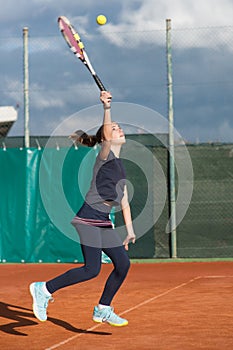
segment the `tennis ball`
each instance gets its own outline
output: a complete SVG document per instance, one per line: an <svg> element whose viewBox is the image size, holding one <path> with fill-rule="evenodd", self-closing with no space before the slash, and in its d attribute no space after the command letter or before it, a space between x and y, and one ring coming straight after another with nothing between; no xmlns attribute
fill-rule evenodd
<svg viewBox="0 0 233 350"><path fill-rule="evenodd" d="M107 20L106 16L102 15L98 15L96 18L96 20L97 24L102 25L106 24Z"/></svg>

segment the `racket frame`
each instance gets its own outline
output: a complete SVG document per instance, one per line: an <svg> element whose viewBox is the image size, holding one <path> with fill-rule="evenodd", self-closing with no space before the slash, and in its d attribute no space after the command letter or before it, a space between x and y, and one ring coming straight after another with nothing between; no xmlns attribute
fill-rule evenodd
<svg viewBox="0 0 233 350"><path fill-rule="evenodd" d="M86 52L84 48L84 45L78 33L71 23L70 22L65 16L62 16L58 17L58 22L59 28L62 34L64 39L72 52L74 53L76 57L80 59L89 71L91 74L95 82L101 91L106 91L106 90L101 80L98 76L94 69Z"/></svg>

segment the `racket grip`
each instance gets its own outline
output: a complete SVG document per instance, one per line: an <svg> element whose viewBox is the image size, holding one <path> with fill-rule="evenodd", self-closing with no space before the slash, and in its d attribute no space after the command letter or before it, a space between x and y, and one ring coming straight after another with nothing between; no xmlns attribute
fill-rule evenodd
<svg viewBox="0 0 233 350"><path fill-rule="evenodd" d="M106 89L98 76L96 74L94 75L93 76L93 77L96 83L100 90L101 91L106 91Z"/></svg>

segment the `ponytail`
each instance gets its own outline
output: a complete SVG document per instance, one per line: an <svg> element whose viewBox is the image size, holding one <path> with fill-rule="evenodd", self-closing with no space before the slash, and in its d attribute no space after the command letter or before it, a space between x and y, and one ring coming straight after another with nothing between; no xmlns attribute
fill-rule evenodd
<svg viewBox="0 0 233 350"><path fill-rule="evenodd" d="M102 125L98 130L96 134L97 135L89 135L82 130L78 130L76 131L68 137L73 141L75 145L81 144L88 147L92 147L96 145L97 143L101 143L102 141Z"/></svg>

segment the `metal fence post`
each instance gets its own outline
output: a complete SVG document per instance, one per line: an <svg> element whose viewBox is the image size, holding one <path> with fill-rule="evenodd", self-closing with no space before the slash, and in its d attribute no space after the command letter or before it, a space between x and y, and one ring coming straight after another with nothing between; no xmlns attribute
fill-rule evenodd
<svg viewBox="0 0 233 350"><path fill-rule="evenodd" d="M166 23L166 41L167 63L167 74L168 96L168 109L169 131L169 202L170 224L171 246L171 257L176 259L177 255L177 247L176 226L176 213L175 178L175 172L174 149L174 126L173 103L173 93L172 86L173 88L172 75L172 65L171 42L171 20L167 18Z"/></svg>
<svg viewBox="0 0 233 350"><path fill-rule="evenodd" d="M26 148L30 147L29 125L29 77L28 56L28 28L24 26L23 31L23 63L24 83L24 145Z"/></svg>

